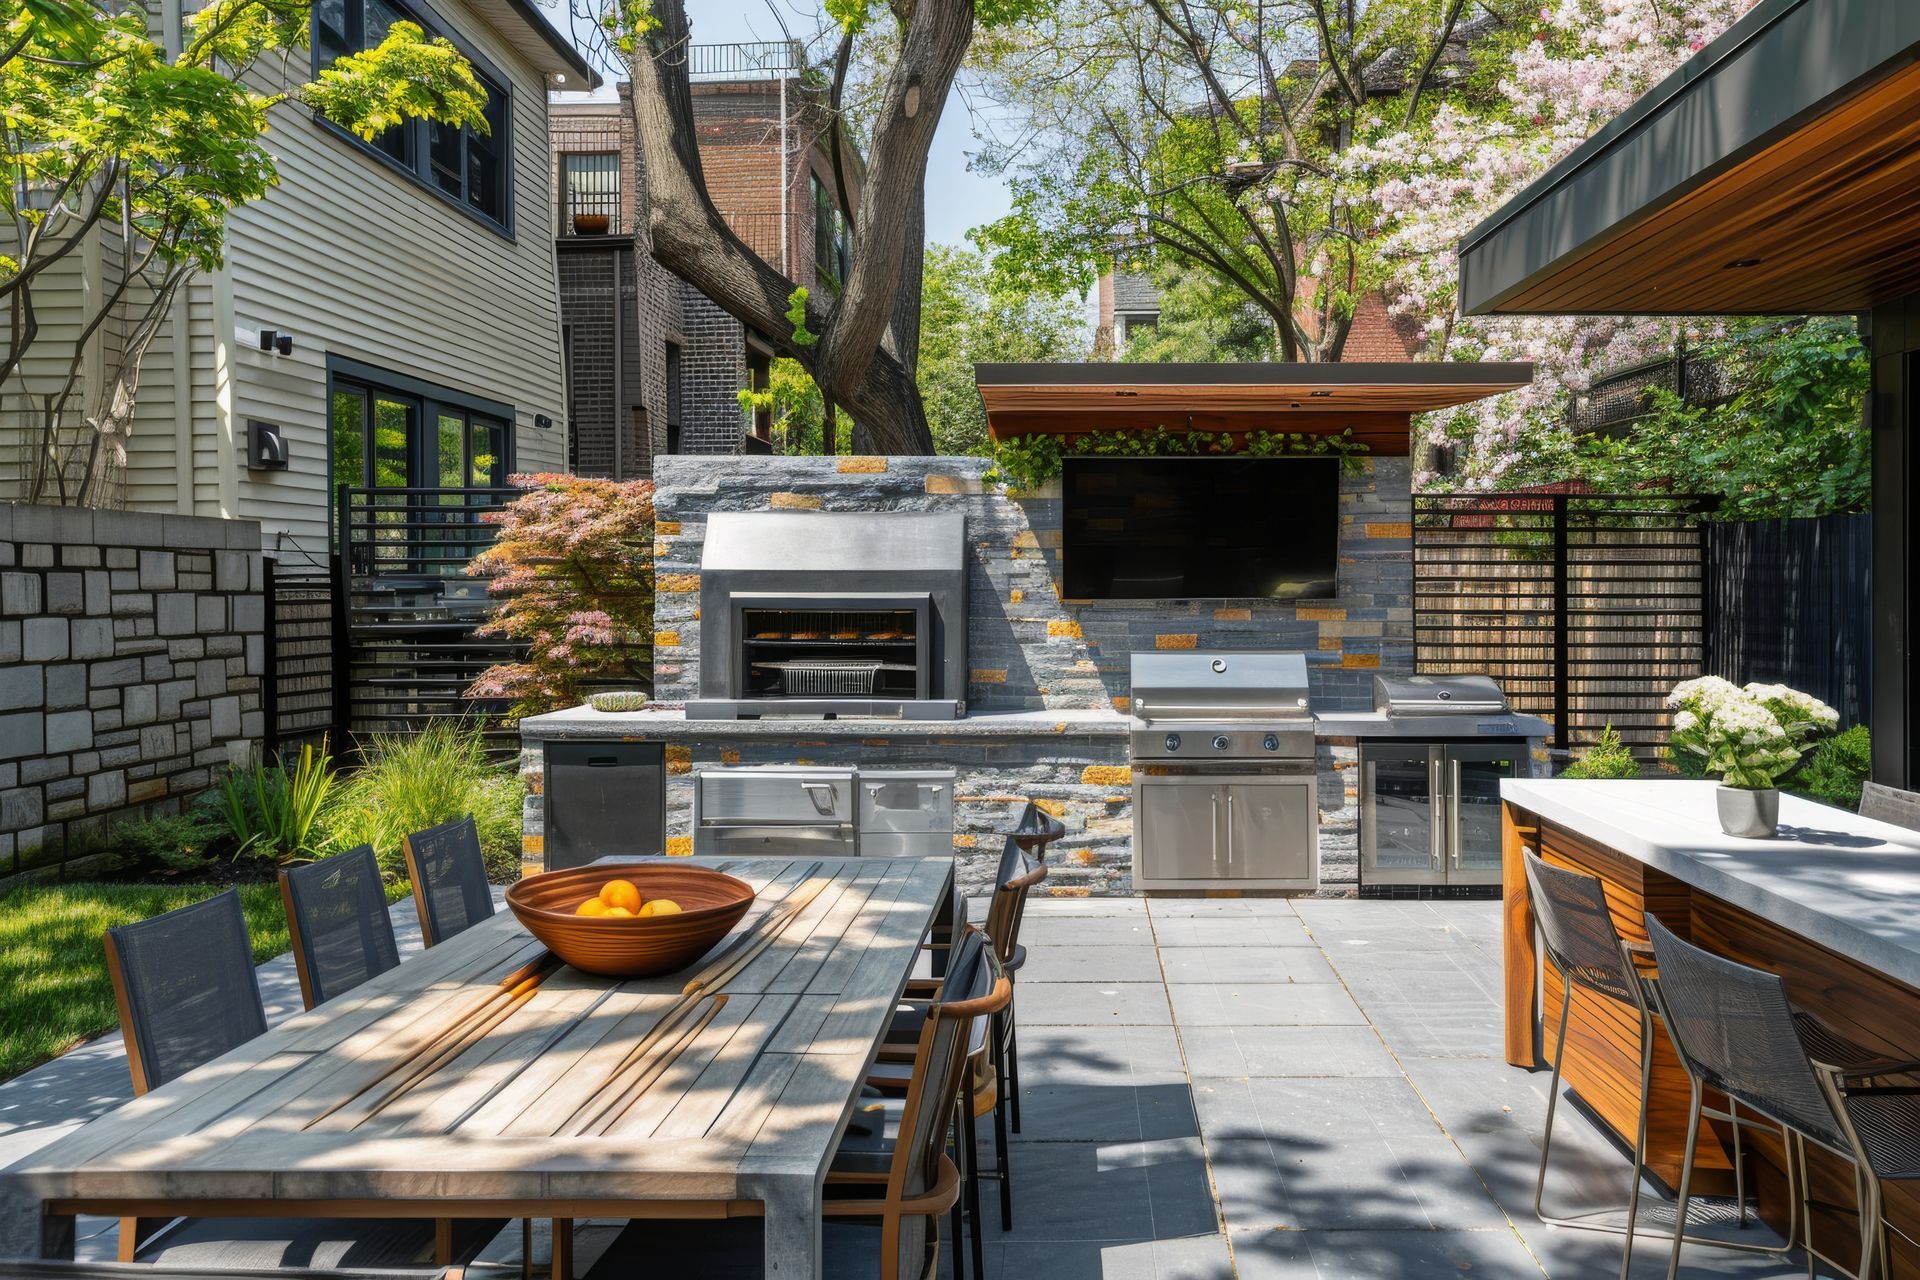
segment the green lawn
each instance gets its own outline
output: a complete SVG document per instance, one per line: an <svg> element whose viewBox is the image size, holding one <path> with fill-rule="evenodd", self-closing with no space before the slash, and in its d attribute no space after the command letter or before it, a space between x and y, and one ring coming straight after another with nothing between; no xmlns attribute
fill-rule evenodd
<svg viewBox="0 0 1920 1280"><path fill-rule="evenodd" d="M134 922L219 893L218 886L72 883L25 887L0 897L0 1080L8 1079L118 1024L117 1015L104 959L102 936L107 927ZM256 962L284 953L290 946L281 898L276 883L239 885Z"/></svg>

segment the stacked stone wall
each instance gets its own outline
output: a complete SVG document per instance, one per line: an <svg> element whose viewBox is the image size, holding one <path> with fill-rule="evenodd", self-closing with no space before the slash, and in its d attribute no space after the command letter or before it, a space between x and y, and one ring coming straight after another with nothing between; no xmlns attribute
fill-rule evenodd
<svg viewBox="0 0 1920 1280"><path fill-rule="evenodd" d="M26 872L57 871L65 859L83 854L119 819L176 810L233 762L247 758L262 737L266 613L259 525L250 521L25 505L0 505L0 885Z"/></svg>

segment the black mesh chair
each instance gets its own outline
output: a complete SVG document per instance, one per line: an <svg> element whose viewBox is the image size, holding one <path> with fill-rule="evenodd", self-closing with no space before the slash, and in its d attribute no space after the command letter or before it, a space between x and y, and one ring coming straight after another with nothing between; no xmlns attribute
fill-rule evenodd
<svg viewBox="0 0 1920 1280"><path fill-rule="evenodd" d="M1798 1208L1807 1233L1810 1275L1815 1251L1806 1188L1804 1144L1809 1141L1854 1162L1860 1223L1858 1280L1887 1271L1881 1181L1920 1179L1920 1101L1913 1087L1875 1085L1874 1080L1920 1073L1920 1062L1877 1057L1838 1037L1792 1007L1780 976L1719 957L1679 938L1650 916L1648 930L1660 976L1654 995L1689 1080L1691 1105L1686 1152L1678 1192L1678 1213L1685 1218L1704 1089L1714 1088L1748 1111L1771 1119L1802 1146L1797 1158L1789 1151L1789 1165L1800 1165ZM1845 1061L1820 1061L1809 1055L1810 1039ZM1675 1239L1668 1275L1677 1277L1682 1240Z"/></svg>
<svg viewBox="0 0 1920 1280"><path fill-rule="evenodd" d="M267 1025L238 891L230 891L145 921L108 930L105 939L108 968L118 1005L135 1095L145 1094L266 1032ZM181 1266L204 1276L235 1268L271 1268L304 1262L354 1269L443 1266L460 1254L471 1257L498 1231L500 1224L457 1223L453 1253L444 1248L432 1220L124 1218L119 1233L119 1261Z"/></svg>
<svg viewBox="0 0 1920 1280"><path fill-rule="evenodd" d="M1647 1100L1650 1095L1654 1038L1650 983L1640 972L1635 956L1651 956L1650 947L1621 938L1614 924L1601 881L1596 876L1546 863L1528 848L1522 860L1545 958L1562 976L1565 986L1552 1057L1552 1075L1534 1199L1535 1216L1549 1225L1615 1232L1625 1235L1620 1273L1622 1280L1629 1274L1634 1236L1637 1232L1646 1147ZM1640 1022L1640 1090L1625 1227L1546 1214L1544 1196L1569 1021L1576 989L1628 1006ZM1735 1198L1741 1227L1746 1225L1744 1161L1738 1129L1752 1120L1741 1116L1737 1105L1724 1112L1705 1113L1734 1127ZM1714 1239L1703 1242L1749 1251L1782 1253L1793 1247L1791 1234L1784 1247ZM1684 1207L1676 1220L1676 1229L1685 1222Z"/></svg>
<svg viewBox="0 0 1920 1280"><path fill-rule="evenodd" d="M426 947L433 947L496 913L474 820L471 815L403 837L402 847Z"/></svg>
<svg viewBox="0 0 1920 1280"><path fill-rule="evenodd" d="M142 1095L264 1033L268 1029L239 892L231 890L154 918L107 930L105 941L108 968L125 1037L134 1092Z"/></svg>
<svg viewBox="0 0 1920 1280"><path fill-rule="evenodd" d="M333 998L398 965L399 956L379 866L371 845L363 844L350 851L280 872L280 884L303 1002L308 1009Z"/></svg>
<svg viewBox="0 0 1920 1280"><path fill-rule="evenodd" d="M822 1232L824 1275L874 1276L881 1280L930 1280L939 1272L940 1218L956 1204L961 1190L958 1169L945 1153L952 1114L965 1077L969 1029L977 1019L992 1016L1011 998L1011 983L995 970L978 931L969 931L956 943L940 997L928 1006L915 1051L912 1079L904 1099L867 1102L859 1108L828 1168ZM763 1276L763 1238L757 1218L691 1221L633 1220L587 1274L587 1280L621 1280L658 1271L718 1280Z"/></svg>

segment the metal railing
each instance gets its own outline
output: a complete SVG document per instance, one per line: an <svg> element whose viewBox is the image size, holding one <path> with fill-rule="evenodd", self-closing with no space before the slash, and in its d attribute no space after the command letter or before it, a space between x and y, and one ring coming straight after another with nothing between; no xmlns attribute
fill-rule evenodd
<svg viewBox="0 0 1920 1280"><path fill-rule="evenodd" d="M564 214L558 229L561 236L627 233L623 218L622 165L618 132L610 132L603 137L596 134L567 134L564 139L567 149L559 154L556 165L557 203Z"/></svg>
<svg viewBox="0 0 1920 1280"><path fill-rule="evenodd" d="M521 494L512 488L341 487L338 497L338 527L341 532L337 590L345 618L335 658L336 720L357 737L376 732L414 732L439 717L480 714L494 724L507 709L506 701L468 698L467 689L490 666L517 660L526 650L517 641L475 634L491 612L485 580L467 575L467 564L496 540L498 526L487 518Z"/></svg>
<svg viewBox="0 0 1920 1280"><path fill-rule="evenodd" d="M764 41L721 44L696 44L687 49L689 79L694 81L731 80L796 76L808 69L804 50L798 41Z"/></svg>

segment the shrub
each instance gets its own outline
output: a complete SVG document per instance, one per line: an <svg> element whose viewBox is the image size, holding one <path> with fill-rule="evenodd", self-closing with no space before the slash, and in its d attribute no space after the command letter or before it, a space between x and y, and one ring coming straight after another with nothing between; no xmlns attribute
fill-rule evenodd
<svg viewBox="0 0 1920 1280"><path fill-rule="evenodd" d="M320 819L334 781L332 762L323 744L317 752L311 743L305 745L290 768L284 756L271 764L257 760L248 767L231 771L216 790L214 808L235 843L235 857L250 856L282 863L317 856L322 845Z"/></svg>
<svg viewBox="0 0 1920 1280"><path fill-rule="evenodd" d="M1823 803L1850 810L1858 809L1863 784L1871 774L1871 743L1868 727L1857 725L1816 745L1786 781L1787 788L1792 792Z"/></svg>
<svg viewBox="0 0 1920 1280"><path fill-rule="evenodd" d="M488 579L494 612L478 633L520 640L529 646L526 661L489 667L468 689L469 697L511 699L513 716L524 716L579 703L585 690L594 683L649 683L651 679L653 496L650 481L621 482L557 475L514 476L528 492L488 518L501 526L497 542L470 562L467 572Z"/></svg>
<svg viewBox="0 0 1920 1280"><path fill-rule="evenodd" d="M1609 721L1598 739L1580 752L1560 776L1572 779L1634 779L1640 777L1642 769Z"/></svg>
<svg viewBox="0 0 1920 1280"><path fill-rule="evenodd" d="M127 869L139 873L188 874L198 872L221 853L230 840L225 822L198 806L178 814L118 823L110 833L109 844Z"/></svg>
<svg viewBox="0 0 1920 1280"><path fill-rule="evenodd" d="M1741 688L1720 677L1706 676L1677 684L1665 702L1674 712L1670 746L1702 758L1709 773L1721 775L1726 786L1744 789L1771 789L1797 765L1810 741L1832 733L1838 718L1833 709L1809 695L1781 685L1752 682Z"/></svg>
<svg viewBox="0 0 1920 1280"><path fill-rule="evenodd" d="M516 773L490 762L478 727L472 720L440 720L414 735L374 735L363 747L364 766L343 781L325 817L332 848L340 851L364 842L372 845L388 877L404 878L400 841L405 834L473 814L491 879L509 881L519 873L522 786Z"/></svg>

